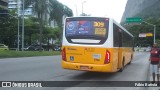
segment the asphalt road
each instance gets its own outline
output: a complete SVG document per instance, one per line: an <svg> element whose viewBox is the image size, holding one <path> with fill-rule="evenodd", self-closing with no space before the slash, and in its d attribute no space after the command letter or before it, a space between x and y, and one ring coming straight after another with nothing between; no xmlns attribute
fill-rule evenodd
<svg viewBox="0 0 160 90"><path fill-rule="evenodd" d="M134 56L134 58L131 64L125 67L123 72L111 73L101 73L91 72L81 71L69 70L65 70L61 68L61 56L54 56L36 57L16 58L12 58L0 59L0 81L83 81L83 82L76 84L73 85L78 87L62 87L42 88L0 88L0 90L20 90L24 89L31 90L29 89L42 90L53 90L57 89L62 90L60 89L73 90L82 90L80 89L86 90L90 88L86 87L82 87L80 88L77 86L83 85L87 85L91 84L85 81L144 81L148 80L148 76L149 64L148 57L149 59L149 53L147 52L136 52ZM107 90L105 89L112 90L119 90L119 88L117 87L112 87L112 85L110 84L111 87L92 87L92 90L102 89ZM138 90L141 88L129 88L121 87L121 90L130 90L135 89L133 90ZM102 84L100 83L96 83L96 85L98 84Z"/></svg>

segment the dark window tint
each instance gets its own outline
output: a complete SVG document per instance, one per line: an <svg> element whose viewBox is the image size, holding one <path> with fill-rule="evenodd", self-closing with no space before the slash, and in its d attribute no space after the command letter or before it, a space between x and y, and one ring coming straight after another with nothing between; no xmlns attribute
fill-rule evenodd
<svg viewBox="0 0 160 90"><path fill-rule="evenodd" d="M94 43L95 44L102 44L107 40L108 34L109 19L108 18L104 18L88 17L81 17L77 18L70 18L66 19L65 30L65 34L66 38L69 43L82 44L93 44L93 43L89 43L87 40L85 43L85 39L90 41L91 42L95 40L99 40L98 43ZM84 42L79 42L77 41L80 40L84 40ZM74 42L75 39L77 42Z"/></svg>
<svg viewBox="0 0 160 90"><path fill-rule="evenodd" d="M114 44L113 43L114 47L122 47L120 46L125 47L132 47L133 45L133 38L130 34L126 32L118 26L115 24L113 24L113 38L114 42L113 40Z"/></svg>
<svg viewBox="0 0 160 90"><path fill-rule="evenodd" d="M117 25L113 24L113 43L114 47L119 47L119 32L118 31L119 27Z"/></svg>

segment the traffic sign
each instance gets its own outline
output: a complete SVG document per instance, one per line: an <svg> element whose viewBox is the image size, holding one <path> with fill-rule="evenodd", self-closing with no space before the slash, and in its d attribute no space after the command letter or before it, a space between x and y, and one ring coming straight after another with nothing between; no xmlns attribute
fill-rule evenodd
<svg viewBox="0 0 160 90"><path fill-rule="evenodd" d="M139 37L150 37L154 35L151 33L141 33L140 32Z"/></svg>
<svg viewBox="0 0 160 90"><path fill-rule="evenodd" d="M134 18L126 18L126 23L137 23L135 22L141 23L142 22L142 18L138 17Z"/></svg>
<svg viewBox="0 0 160 90"><path fill-rule="evenodd" d="M146 34L145 33L141 33L140 32L139 37L146 37Z"/></svg>
<svg viewBox="0 0 160 90"><path fill-rule="evenodd" d="M146 36L149 37L153 36L153 34L151 33L146 33Z"/></svg>

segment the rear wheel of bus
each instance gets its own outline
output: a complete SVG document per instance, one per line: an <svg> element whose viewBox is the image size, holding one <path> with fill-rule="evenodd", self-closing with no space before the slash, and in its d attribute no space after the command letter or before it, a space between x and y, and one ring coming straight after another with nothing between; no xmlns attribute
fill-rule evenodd
<svg viewBox="0 0 160 90"><path fill-rule="evenodd" d="M130 65L131 64L133 57L133 53L131 56L131 59L129 63L127 64Z"/></svg>
<svg viewBox="0 0 160 90"><path fill-rule="evenodd" d="M124 68L124 64L125 60L123 57L122 65L121 70L120 68L119 72L122 72Z"/></svg>

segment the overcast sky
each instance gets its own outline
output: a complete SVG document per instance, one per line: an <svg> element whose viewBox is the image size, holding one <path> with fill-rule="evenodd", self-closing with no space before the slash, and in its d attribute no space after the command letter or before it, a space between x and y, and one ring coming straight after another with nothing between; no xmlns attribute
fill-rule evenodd
<svg viewBox="0 0 160 90"><path fill-rule="evenodd" d="M82 1L83 3L83 12L87 14L91 14L91 16L95 16L110 17L117 21L118 22L120 22L122 16L125 9L126 4L127 0L57 0L60 2L66 5L70 8L71 8L74 14L75 17L76 15L76 14L80 15L82 12ZM76 6L77 7L77 14L76 12Z"/></svg>

